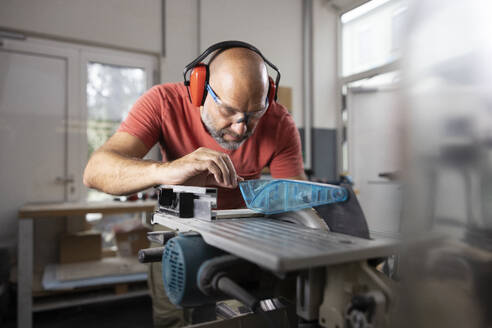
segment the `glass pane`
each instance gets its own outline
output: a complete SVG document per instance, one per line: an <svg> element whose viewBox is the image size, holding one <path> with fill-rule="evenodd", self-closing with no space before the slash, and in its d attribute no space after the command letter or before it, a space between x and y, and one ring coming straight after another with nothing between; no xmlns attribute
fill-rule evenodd
<svg viewBox="0 0 492 328"><path fill-rule="evenodd" d="M139 96L143 94L147 87L146 82L146 73L144 69L139 68L110 65L94 62L90 62L87 66L87 108L88 112L87 123L88 158L98 148L116 131L120 124L126 117L132 106L135 103ZM99 200L109 197L90 189L88 196L88 200Z"/></svg>
<svg viewBox="0 0 492 328"><path fill-rule="evenodd" d="M406 0L373 0L348 12L341 16L342 28L343 76L347 76L390 63L400 57L400 44L403 22L405 18L406 8Z"/></svg>

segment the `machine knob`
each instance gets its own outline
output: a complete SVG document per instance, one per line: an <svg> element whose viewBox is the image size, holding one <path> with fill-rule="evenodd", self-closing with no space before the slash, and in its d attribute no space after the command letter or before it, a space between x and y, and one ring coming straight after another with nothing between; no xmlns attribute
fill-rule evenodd
<svg viewBox="0 0 492 328"><path fill-rule="evenodd" d="M138 255L138 259L140 263L161 262L162 260L162 256L164 251L164 247L158 247L154 248L150 248L144 249L139 250Z"/></svg>

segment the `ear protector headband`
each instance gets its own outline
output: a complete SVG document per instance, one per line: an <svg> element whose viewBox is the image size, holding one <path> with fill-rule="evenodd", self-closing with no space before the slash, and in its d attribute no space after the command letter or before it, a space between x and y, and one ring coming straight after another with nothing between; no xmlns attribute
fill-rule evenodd
<svg viewBox="0 0 492 328"><path fill-rule="evenodd" d="M218 50L222 51L231 48L246 48L258 54L266 64L276 71L277 75L275 81L269 76L269 88L267 96L269 107L277 97L277 92L281 75L277 67L264 57L262 53L254 46L245 42L239 41L224 41L215 44L206 49L205 51L190 63L185 66L183 75L184 77L184 83L187 87L189 98L192 104L198 107L203 105L206 97L207 91L206 86L209 80L209 66L201 62L205 59L212 53ZM190 71L189 80L187 76Z"/></svg>

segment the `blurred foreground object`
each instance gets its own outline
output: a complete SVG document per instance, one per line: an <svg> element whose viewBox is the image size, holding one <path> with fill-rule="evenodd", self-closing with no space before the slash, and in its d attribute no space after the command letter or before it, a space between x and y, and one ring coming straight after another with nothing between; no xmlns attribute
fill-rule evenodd
<svg viewBox="0 0 492 328"><path fill-rule="evenodd" d="M492 41L490 37L492 2L486 0L458 1L424 0L411 2L403 71L405 86L402 99L406 107L404 118L403 155L407 166L404 175L406 185L402 232L407 240L401 268L403 285L398 327L488 327L492 325L492 213L492 89Z"/></svg>

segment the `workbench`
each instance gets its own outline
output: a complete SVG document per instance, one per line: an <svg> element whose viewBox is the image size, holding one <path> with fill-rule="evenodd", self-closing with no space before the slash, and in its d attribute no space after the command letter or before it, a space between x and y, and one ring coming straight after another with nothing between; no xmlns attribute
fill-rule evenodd
<svg viewBox="0 0 492 328"><path fill-rule="evenodd" d="M89 213L114 214L137 213L152 213L154 212L157 201L153 200L146 201L124 202L113 201L109 202L68 203L34 204L26 204L19 209L18 242L18 272L17 291L18 301L17 313L18 327L27 328L32 327L33 299L32 295L34 250L33 239L33 232L34 220L38 219L58 217L64 217L74 215L85 215Z"/></svg>

